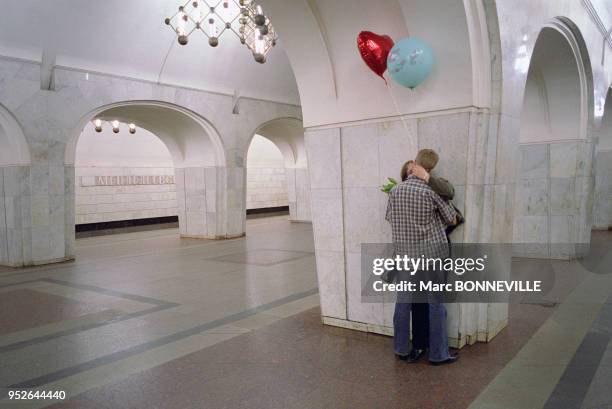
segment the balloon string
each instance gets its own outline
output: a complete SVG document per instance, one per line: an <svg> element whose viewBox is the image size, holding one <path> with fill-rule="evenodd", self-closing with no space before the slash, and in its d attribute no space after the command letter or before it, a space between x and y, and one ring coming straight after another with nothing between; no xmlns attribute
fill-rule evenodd
<svg viewBox="0 0 612 409"><path fill-rule="evenodd" d="M386 81L386 79L385 78L385 82L392 102L395 108L396 112L400 119L402 123L405 130L408 131L408 125L406 124L406 120L400 110L399 106L395 97L394 96L390 86L389 85Z"/></svg>

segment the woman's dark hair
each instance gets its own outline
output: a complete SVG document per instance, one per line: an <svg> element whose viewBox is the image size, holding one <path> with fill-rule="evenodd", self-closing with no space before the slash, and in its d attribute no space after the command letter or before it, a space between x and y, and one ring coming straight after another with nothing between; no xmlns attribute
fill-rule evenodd
<svg viewBox="0 0 612 409"><path fill-rule="evenodd" d="M401 176L401 180L404 181L408 178L409 174L409 166L414 163L414 160L410 160L406 162L403 164L400 175Z"/></svg>

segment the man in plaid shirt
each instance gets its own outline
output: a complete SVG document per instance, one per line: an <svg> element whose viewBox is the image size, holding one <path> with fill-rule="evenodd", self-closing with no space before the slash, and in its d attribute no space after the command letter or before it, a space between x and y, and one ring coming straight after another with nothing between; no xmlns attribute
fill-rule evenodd
<svg viewBox="0 0 612 409"><path fill-rule="evenodd" d="M452 206L446 202L427 185L427 181L412 175L390 192L386 215L386 219L392 226L392 241L399 254L407 254L412 257L418 257L422 255L429 257L448 257L448 242L445 232L446 226L456 224L456 213ZM420 254L411 254L413 251Z"/></svg>
<svg viewBox="0 0 612 409"><path fill-rule="evenodd" d="M445 230L447 226L455 224L457 215L454 209L429 187L426 180L411 175L390 192L386 216L392 227L392 238L396 254L416 258L446 258L450 254ZM429 359L432 364L452 363L458 358L449 354L446 327L446 310L444 306L432 298L428 304L418 304L412 302L413 295L408 292L399 292L394 317L394 341L395 353L400 359L415 363L429 347ZM415 322L412 349L410 347L410 332L411 310L413 315L421 315L429 313L429 320L422 316L414 317Z"/></svg>

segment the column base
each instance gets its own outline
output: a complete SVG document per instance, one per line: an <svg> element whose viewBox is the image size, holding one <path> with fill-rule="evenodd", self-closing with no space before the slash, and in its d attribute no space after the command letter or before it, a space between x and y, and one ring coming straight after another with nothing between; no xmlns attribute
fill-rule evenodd
<svg viewBox="0 0 612 409"><path fill-rule="evenodd" d="M478 331L473 334L459 334L459 337L455 338L453 337L449 337L449 346L459 349L467 345L472 345L478 342L489 342L496 336L505 328L507 327L508 323L507 319L506 319L490 332L482 331Z"/></svg>
<svg viewBox="0 0 612 409"><path fill-rule="evenodd" d="M332 326L365 332L373 333L382 335L393 336L393 328L381 325L363 323L330 317L322 316L322 324ZM467 345L471 345L477 342L489 342L505 328L508 324L507 319L498 325L494 330L488 333L483 331L478 331L477 333L470 335L459 334L459 338L449 337L449 346L453 348L460 349Z"/></svg>
<svg viewBox="0 0 612 409"><path fill-rule="evenodd" d="M239 238L247 236L246 235L246 233L240 233L242 234L230 235L218 236L198 235L180 234L180 238L192 239L205 240L226 240Z"/></svg>
<svg viewBox="0 0 612 409"><path fill-rule="evenodd" d="M75 256L70 256L66 257L48 260L36 261L31 261L26 264L22 263L4 263L0 262L0 266L14 268L24 268L62 263L75 261Z"/></svg>
<svg viewBox="0 0 612 409"><path fill-rule="evenodd" d="M332 326L365 332L373 333L390 336L393 336L393 328L382 325L364 323L360 322L352 321L330 317L322 316L322 323L326 325Z"/></svg>

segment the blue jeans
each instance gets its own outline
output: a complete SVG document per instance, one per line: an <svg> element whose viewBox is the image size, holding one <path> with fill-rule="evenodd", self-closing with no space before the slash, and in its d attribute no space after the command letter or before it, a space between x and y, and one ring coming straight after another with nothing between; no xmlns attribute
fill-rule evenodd
<svg viewBox="0 0 612 409"><path fill-rule="evenodd" d="M429 361L434 362L439 362L444 361L450 357L448 342L447 325L447 312L445 307L442 303L429 302L429 334L430 338L429 347Z"/></svg>
<svg viewBox="0 0 612 409"><path fill-rule="evenodd" d="M446 360L450 357L448 345L448 338L446 326L446 310L443 304L433 302L429 302L429 360L433 362L438 362ZM411 301L410 293L400 292L395 307L394 320L394 349L396 354L400 356L405 356L409 354L412 348L411 343L411 313L414 313L414 305ZM415 345L415 348L421 349L419 346Z"/></svg>
<svg viewBox="0 0 612 409"><path fill-rule="evenodd" d="M425 350L429 348L429 308L428 304L421 304L406 302L398 303L397 302L395 307L394 322L395 335L394 336L394 347L396 355L404 356L408 355L412 348ZM411 335L411 328L412 330L412 338Z"/></svg>

